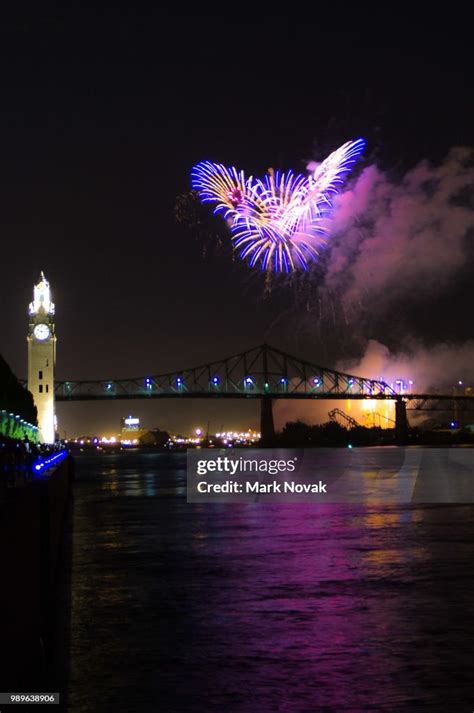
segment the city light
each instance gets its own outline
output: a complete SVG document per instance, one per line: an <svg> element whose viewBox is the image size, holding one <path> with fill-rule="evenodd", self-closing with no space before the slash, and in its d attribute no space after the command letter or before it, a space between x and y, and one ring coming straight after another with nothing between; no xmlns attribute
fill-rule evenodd
<svg viewBox="0 0 474 713"><path fill-rule="evenodd" d="M128 426L138 426L140 423L140 419L135 417L130 416L124 419L124 424Z"/></svg>
<svg viewBox="0 0 474 713"><path fill-rule="evenodd" d="M186 436L179 434L170 436L169 447L174 448L187 448L194 447L199 448L203 447L207 448L211 448L223 446L228 447L248 447L258 443L261 437L261 433L250 428L245 431L231 430L218 432L211 436L204 437L203 432L201 428L196 428L192 436Z"/></svg>

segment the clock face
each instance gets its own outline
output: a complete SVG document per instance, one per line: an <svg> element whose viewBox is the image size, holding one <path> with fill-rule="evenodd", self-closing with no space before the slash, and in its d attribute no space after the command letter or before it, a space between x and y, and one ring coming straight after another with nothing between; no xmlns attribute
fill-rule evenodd
<svg viewBox="0 0 474 713"><path fill-rule="evenodd" d="M50 336L50 332L49 327L45 324L37 324L34 328L33 333L36 339L40 341L44 341L45 340Z"/></svg>

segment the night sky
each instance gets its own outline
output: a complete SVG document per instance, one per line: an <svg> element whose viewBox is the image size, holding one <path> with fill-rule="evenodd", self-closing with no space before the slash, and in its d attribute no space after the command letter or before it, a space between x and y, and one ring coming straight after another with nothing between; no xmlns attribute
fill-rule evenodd
<svg viewBox="0 0 474 713"><path fill-rule="evenodd" d="M365 338L376 338L398 349L405 327L427 342L472 338L472 278L466 270L443 294L422 301L417 320L409 303L397 304L390 330L385 319L356 337L356 324L335 325L331 332L303 328L299 314L305 301L295 285L279 284L269 296L262 277L232 259L229 250L220 247L209 220L209 235L175 219L176 199L189 190L189 172L196 161L210 159L260 175L270 166L303 170L309 159L321 159L346 140L363 135L369 143L366 157L397 176L424 159L441 162L451 147L473 145L473 122L471 45L468 33L441 22L436 28L415 19L389 18L386 10L341 26L339 17L315 22L305 16L256 18L240 12L234 18L183 16L115 7L104 10L58 11L50 14L40 9L2 19L0 43L2 59L1 143L1 300L4 321L0 350L20 378L26 374L27 305L41 268L51 282L57 309L58 379L132 377L187 367L246 349L264 341L330 366L340 358L360 355ZM211 427L258 425L255 405L176 402L59 405L60 435L118 429L118 418L130 410L142 416L148 425L185 430L211 419Z"/></svg>

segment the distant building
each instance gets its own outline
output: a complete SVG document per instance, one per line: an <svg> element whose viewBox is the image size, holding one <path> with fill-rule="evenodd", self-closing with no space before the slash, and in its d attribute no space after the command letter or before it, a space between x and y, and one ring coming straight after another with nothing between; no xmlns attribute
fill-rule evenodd
<svg viewBox="0 0 474 713"><path fill-rule="evenodd" d="M135 445L139 442L141 437L147 433L148 433L148 429L143 429L139 418L131 415L121 418L121 428L120 439L123 444Z"/></svg>

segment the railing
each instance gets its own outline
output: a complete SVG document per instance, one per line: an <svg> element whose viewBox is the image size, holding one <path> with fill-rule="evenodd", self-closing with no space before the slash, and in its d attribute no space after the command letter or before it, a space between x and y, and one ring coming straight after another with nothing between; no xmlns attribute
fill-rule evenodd
<svg viewBox="0 0 474 713"><path fill-rule="evenodd" d="M50 468L58 464L62 460L66 458L69 452L65 449L50 455L46 457L39 457L33 462L31 470L35 476L42 475Z"/></svg>
<svg viewBox="0 0 474 713"><path fill-rule="evenodd" d="M46 474L49 469L56 465L68 455L68 451L63 448L59 449L55 446L50 447L40 446L23 441L0 437L0 488L21 487Z"/></svg>

